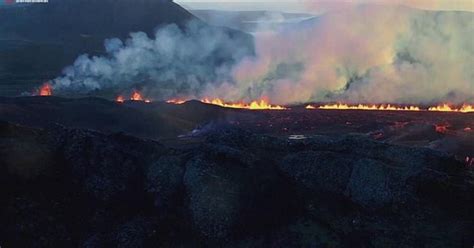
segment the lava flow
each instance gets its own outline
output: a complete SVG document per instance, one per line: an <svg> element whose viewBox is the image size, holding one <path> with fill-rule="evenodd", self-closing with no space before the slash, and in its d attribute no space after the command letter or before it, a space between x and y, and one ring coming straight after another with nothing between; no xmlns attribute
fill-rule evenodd
<svg viewBox="0 0 474 248"><path fill-rule="evenodd" d="M42 85L39 90L38 93L39 96L52 96L52 88L50 84L48 83L46 83Z"/></svg>
<svg viewBox="0 0 474 248"><path fill-rule="evenodd" d="M124 101L124 97L123 96L119 96L116 98L116 102L121 103L125 102Z"/></svg>
<svg viewBox="0 0 474 248"><path fill-rule="evenodd" d="M130 99L132 101L141 101L147 103L151 103L151 100L143 98L140 92L136 91L134 91L131 96ZM125 98L122 96L120 95L116 97L115 101L119 103L121 103L125 102Z"/></svg>
<svg viewBox="0 0 474 248"><path fill-rule="evenodd" d="M200 101L207 104L219 105L218 106L229 108L243 109L258 110L284 110L288 109L284 107L279 105L272 105L268 103L268 101L262 99L258 101L253 101L250 103L226 103L222 100L217 98L212 100L207 98L204 99Z"/></svg>
<svg viewBox="0 0 474 248"><path fill-rule="evenodd" d="M422 111L445 112L450 112L469 113L474 112L474 105L464 104L459 108L453 107L447 104L440 105L435 107L423 108L416 106L396 106L388 104L387 105L381 104L383 105L367 105L361 104L355 105L351 105L340 103L336 104L329 104L320 106L308 105L304 108L312 110L314 109L331 110L361 110L384 111Z"/></svg>
<svg viewBox="0 0 474 248"><path fill-rule="evenodd" d="M470 105L466 104L462 105L460 108L456 108L451 106L447 104L443 104L435 107L431 107L428 109L429 111L446 112L458 112L467 113L474 112L474 105Z"/></svg>
<svg viewBox="0 0 474 248"><path fill-rule="evenodd" d="M421 111L420 107L414 106L409 106L399 107L388 104L389 105L366 105L360 104L356 105L340 104L329 104L327 105L319 106L318 109L331 110L369 110L390 111ZM317 108L311 105L309 105L305 107L307 108L305 109L315 109Z"/></svg>
<svg viewBox="0 0 474 248"><path fill-rule="evenodd" d="M169 104L174 104L178 105L183 104L187 101L186 100L172 99L165 102Z"/></svg>
<svg viewBox="0 0 474 248"><path fill-rule="evenodd" d="M333 104L329 104L317 106L318 105L306 105L304 109L313 110L356 110L379 111L412 111L410 112L425 111L450 112L469 113L474 112L474 105L464 104L458 108L445 104L433 107L425 108L413 105L408 106L404 106L389 104L362 104L352 105L341 103L337 103ZM258 100L247 103L240 102L238 103L233 103L225 102L221 99L217 98L213 99L205 98L199 101L203 103L215 105L227 108L259 110L285 110L289 108L279 105L272 105L266 100ZM182 104L186 102L186 100L176 99L171 99L165 102L172 104ZM140 97L139 93L136 97Z"/></svg>

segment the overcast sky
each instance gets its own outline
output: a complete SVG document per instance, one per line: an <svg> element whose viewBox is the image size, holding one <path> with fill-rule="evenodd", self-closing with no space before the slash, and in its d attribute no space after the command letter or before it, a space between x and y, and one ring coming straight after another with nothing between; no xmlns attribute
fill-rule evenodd
<svg viewBox="0 0 474 248"><path fill-rule="evenodd" d="M258 10L265 9L272 10L308 12L319 12L328 8L334 8L355 4L371 3L393 5L404 5L417 8L435 10L457 10L474 11L474 0L334 0L330 1L326 0L287 0L283 1L271 0L260 0L256 1L244 0L222 0L218 1L202 0L176 0L174 1L190 8L201 9L214 9L237 10Z"/></svg>

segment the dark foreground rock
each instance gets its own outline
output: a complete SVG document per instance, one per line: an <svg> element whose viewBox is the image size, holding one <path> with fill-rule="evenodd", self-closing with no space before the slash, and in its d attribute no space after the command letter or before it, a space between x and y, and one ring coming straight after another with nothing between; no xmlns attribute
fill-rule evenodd
<svg viewBox="0 0 474 248"><path fill-rule="evenodd" d="M58 126L42 129L34 129L0 122L0 245L7 247L215 247L470 247L473 243L474 217L471 212L474 206L474 183L472 171L450 156L426 149L397 146L376 142L362 136L347 136L340 138L318 137L296 141L291 141L259 135L236 129L221 128L204 134L198 146L188 146L184 149L169 148L156 142L136 138L121 134L103 134L87 130L69 129Z"/></svg>

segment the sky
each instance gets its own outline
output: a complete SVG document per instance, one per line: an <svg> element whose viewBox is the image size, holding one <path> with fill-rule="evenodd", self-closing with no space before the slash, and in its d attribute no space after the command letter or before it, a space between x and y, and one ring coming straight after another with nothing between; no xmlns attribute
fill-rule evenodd
<svg viewBox="0 0 474 248"><path fill-rule="evenodd" d="M437 10L461 10L474 12L474 0L330 0L285 0L281 1L277 0L260 0L256 1L246 0L174 0L175 2L188 8L197 9L210 9L233 10L270 10L292 12L318 13L327 9L328 8L334 8L346 6L352 4L362 4L366 3L385 4L400 4L422 9ZM0 0L0 5L4 5L4 2L9 0Z"/></svg>
<svg viewBox="0 0 474 248"><path fill-rule="evenodd" d="M337 0L333 1L321 0L288 0L284 1L266 0L251 1L249 0L222 0L218 1L196 0L175 0L176 3L182 4L189 8L202 9L244 10L259 10L263 9L270 10L277 10L291 12L306 12L315 13L323 11L329 8L340 8L348 5L369 3L373 4L404 5L416 8L432 10L451 10L474 11L474 0Z"/></svg>

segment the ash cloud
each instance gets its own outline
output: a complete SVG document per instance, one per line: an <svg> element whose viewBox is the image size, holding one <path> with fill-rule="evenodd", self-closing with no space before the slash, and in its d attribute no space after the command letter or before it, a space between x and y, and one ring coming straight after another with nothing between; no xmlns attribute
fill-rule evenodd
<svg viewBox="0 0 474 248"><path fill-rule="evenodd" d="M66 69L63 76L55 80L54 88L62 92L88 92L107 89L126 90L141 83L147 93L156 99L216 97L231 101L267 98L273 103L280 104L345 101L351 103L396 103L427 104L443 102L461 103L474 101L474 44L472 35L474 31L474 13L455 11L426 11L397 6L361 5L330 11L313 19L294 25L287 26L277 32L267 32L255 34L255 55L243 42L223 32L192 23L184 32L172 25L159 30L153 40L142 33L132 34L132 38L124 43L115 39L106 42L108 55L104 57L94 57L80 56L74 65Z"/></svg>

